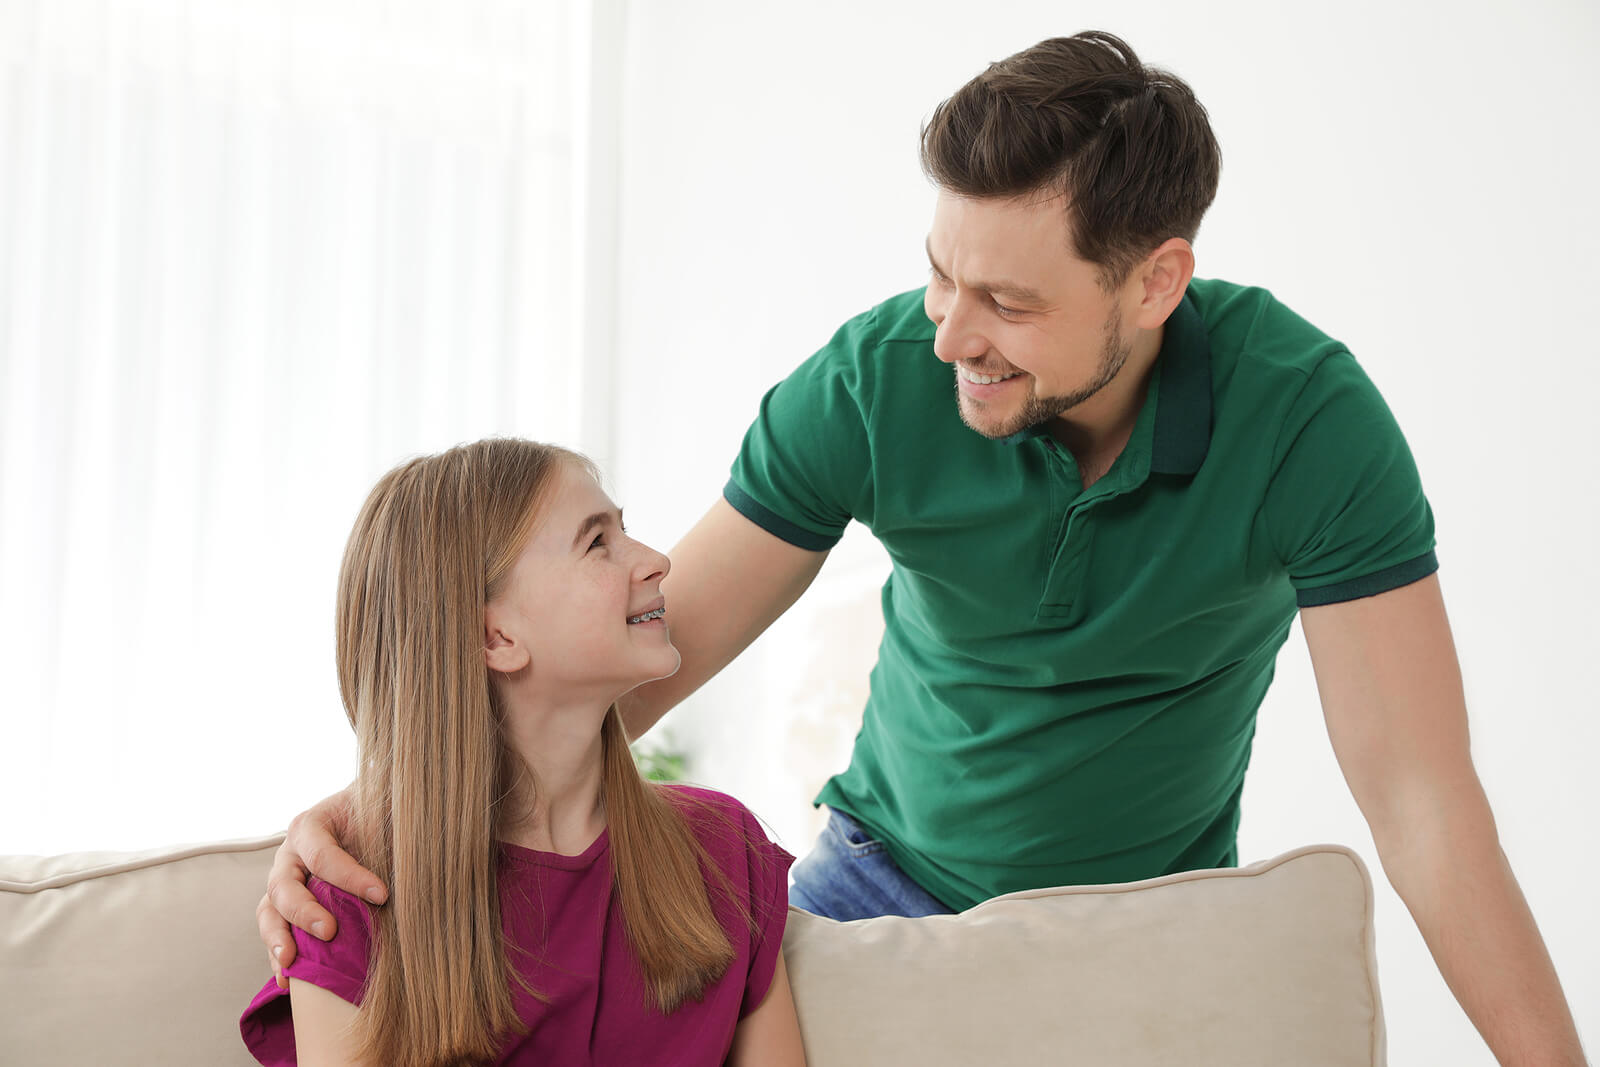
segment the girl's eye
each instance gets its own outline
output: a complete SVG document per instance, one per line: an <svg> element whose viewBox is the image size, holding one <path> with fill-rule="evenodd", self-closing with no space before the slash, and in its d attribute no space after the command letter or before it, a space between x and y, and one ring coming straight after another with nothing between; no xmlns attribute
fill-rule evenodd
<svg viewBox="0 0 1600 1067"><path fill-rule="evenodd" d="M595 536L589 547L590 550L599 547L603 547L604 543L604 537L603 533Z"/></svg>

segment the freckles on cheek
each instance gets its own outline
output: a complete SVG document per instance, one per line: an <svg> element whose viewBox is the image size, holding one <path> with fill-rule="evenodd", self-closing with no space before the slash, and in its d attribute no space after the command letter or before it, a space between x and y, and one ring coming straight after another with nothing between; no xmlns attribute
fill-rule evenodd
<svg viewBox="0 0 1600 1067"><path fill-rule="evenodd" d="M600 634L618 623L624 623L625 619L613 619L602 617L592 604L567 607L557 615L553 615L547 630L558 642L569 645L578 645L590 643Z"/></svg>

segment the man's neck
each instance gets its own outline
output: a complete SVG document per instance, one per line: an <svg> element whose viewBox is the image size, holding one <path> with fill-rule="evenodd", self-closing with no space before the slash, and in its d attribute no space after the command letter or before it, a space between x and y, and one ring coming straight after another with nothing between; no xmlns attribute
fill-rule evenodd
<svg viewBox="0 0 1600 1067"><path fill-rule="evenodd" d="M1083 484L1087 488L1108 472L1131 438L1145 399L1164 336L1164 327L1140 332L1129 356L1118 375L1094 396L1052 420L1048 428L1052 437L1072 454L1078 465Z"/></svg>

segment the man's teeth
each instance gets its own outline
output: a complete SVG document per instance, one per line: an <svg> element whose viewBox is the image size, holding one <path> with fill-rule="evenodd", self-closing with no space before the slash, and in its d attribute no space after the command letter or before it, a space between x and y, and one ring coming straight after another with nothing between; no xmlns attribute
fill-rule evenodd
<svg viewBox="0 0 1600 1067"><path fill-rule="evenodd" d="M1013 372L1009 374L997 376L984 375L970 370L963 366L957 365L957 373L967 380L977 384L994 384L1017 376L1022 372Z"/></svg>
<svg viewBox="0 0 1600 1067"><path fill-rule="evenodd" d="M627 623L633 624L651 620L664 616L665 610L663 607L641 615L627 618Z"/></svg>

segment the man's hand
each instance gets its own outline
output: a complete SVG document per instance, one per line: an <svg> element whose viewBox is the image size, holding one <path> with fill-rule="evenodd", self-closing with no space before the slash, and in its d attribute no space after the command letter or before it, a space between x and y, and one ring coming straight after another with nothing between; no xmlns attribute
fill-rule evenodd
<svg viewBox="0 0 1600 1067"><path fill-rule="evenodd" d="M267 884L267 890L257 907L258 928L279 988L289 988L281 970L292 962L297 952L289 923L325 941L334 936L337 924L332 915L318 903L306 886L308 872L338 887L379 905L387 896L385 885L341 848L339 838L346 834L351 801L349 788L326 798L291 821L286 839L277 851Z"/></svg>

